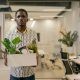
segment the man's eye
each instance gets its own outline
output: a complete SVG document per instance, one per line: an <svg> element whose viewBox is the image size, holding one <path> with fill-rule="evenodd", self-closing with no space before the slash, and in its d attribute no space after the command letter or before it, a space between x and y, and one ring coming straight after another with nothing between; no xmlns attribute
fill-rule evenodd
<svg viewBox="0 0 80 80"><path fill-rule="evenodd" d="M26 16L22 15L23 18Z"/></svg>
<svg viewBox="0 0 80 80"><path fill-rule="evenodd" d="M17 16L17 18L20 18L20 16Z"/></svg>
<svg viewBox="0 0 80 80"><path fill-rule="evenodd" d="M19 17L25 18L25 16L23 15L21 16L17 16L17 18L21 18Z"/></svg>

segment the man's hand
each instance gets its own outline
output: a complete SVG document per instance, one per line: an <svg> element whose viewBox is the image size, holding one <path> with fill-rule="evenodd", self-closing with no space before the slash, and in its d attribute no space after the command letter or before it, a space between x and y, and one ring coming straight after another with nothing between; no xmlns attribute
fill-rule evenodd
<svg viewBox="0 0 80 80"><path fill-rule="evenodd" d="M15 54L20 54L20 52L18 51L16 51Z"/></svg>
<svg viewBox="0 0 80 80"><path fill-rule="evenodd" d="M22 46L24 47L19 48L19 50L26 49L27 49L26 46Z"/></svg>
<svg viewBox="0 0 80 80"><path fill-rule="evenodd" d="M1 52L3 53L3 57L5 66L7 66L7 51L5 50L4 52L1 48L0 51Z"/></svg>
<svg viewBox="0 0 80 80"><path fill-rule="evenodd" d="M37 65L38 67L39 63L39 55L40 54L36 53Z"/></svg>
<svg viewBox="0 0 80 80"><path fill-rule="evenodd" d="M8 64L7 58L7 54L4 54L4 62L5 66L9 66L8 65L7 62Z"/></svg>

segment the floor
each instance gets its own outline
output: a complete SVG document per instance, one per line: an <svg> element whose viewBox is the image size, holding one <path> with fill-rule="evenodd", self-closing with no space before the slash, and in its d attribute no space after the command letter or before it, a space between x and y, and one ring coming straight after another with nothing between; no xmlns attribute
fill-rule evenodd
<svg viewBox="0 0 80 80"><path fill-rule="evenodd" d="M39 70L37 70L35 71L36 79L37 80L62 80L62 79L64 76L64 71L62 67L61 69L56 66L55 65L54 69L47 69L43 68ZM9 80L9 72L10 68L3 65L3 60L1 58L0 63L0 78L3 80ZM56 64L61 65L59 63Z"/></svg>

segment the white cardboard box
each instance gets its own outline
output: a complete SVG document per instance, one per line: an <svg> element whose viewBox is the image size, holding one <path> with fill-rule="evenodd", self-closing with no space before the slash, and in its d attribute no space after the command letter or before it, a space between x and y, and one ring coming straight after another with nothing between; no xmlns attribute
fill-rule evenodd
<svg viewBox="0 0 80 80"><path fill-rule="evenodd" d="M15 67L22 66L36 66L37 65L37 61L36 54L34 53L30 53L32 54L11 54L7 55L8 59L8 66L12 67L11 66L13 67L14 65Z"/></svg>

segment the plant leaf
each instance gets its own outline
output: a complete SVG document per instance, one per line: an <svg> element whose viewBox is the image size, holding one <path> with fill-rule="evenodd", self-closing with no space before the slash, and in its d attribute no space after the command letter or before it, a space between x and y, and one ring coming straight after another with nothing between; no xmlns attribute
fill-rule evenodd
<svg viewBox="0 0 80 80"><path fill-rule="evenodd" d="M19 37L17 37L13 39L12 42L15 46L16 45L20 43L21 41Z"/></svg>
<svg viewBox="0 0 80 80"><path fill-rule="evenodd" d="M1 41L4 46L8 49L10 48L10 44L11 44L9 39L5 38L3 39L5 40Z"/></svg>
<svg viewBox="0 0 80 80"><path fill-rule="evenodd" d="M11 54L15 54L16 52L16 46L19 42L20 44L20 40L21 41L19 37L16 37L16 38L12 40L12 43L9 39L5 38L4 39L4 40L0 42L5 46L5 47L8 52L8 55L10 53Z"/></svg>
<svg viewBox="0 0 80 80"><path fill-rule="evenodd" d="M12 47L9 49L7 50L11 53L9 54L15 54L16 50L16 49Z"/></svg>
<svg viewBox="0 0 80 80"><path fill-rule="evenodd" d="M73 46L73 43L77 40L78 36L78 32L76 31L75 30L72 34L71 31L67 32L65 35L63 32L59 32L63 35L63 38L58 40L58 41L63 43L64 44L68 46Z"/></svg>

